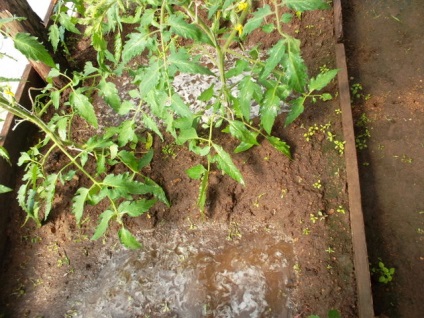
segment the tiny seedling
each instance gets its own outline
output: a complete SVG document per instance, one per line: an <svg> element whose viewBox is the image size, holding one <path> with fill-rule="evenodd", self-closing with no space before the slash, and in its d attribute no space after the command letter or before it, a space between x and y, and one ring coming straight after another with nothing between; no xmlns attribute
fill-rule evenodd
<svg viewBox="0 0 424 318"><path fill-rule="evenodd" d="M380 260L378 263L378 267L373 267L371 270L372 273L375 274L379 275L378 280L381 283L386 284L392 281L395 273L395 268L390 268L386 267L386 266L380 258Z"/></svg>
<svg viewBox="0 0 424 318"><path fill-rule="evenodd" d="M345 210L343 206L341 205L340 204L336 210L338 213L345 214L346 211Z"/></svg>
<svg viewBox="0 0 424 318"><path fill-rule="evenodd" d="M317 214L311 213L310 215L310 219L313 224L315 224L318 220L321 221L325 220L327 216L328 215L325 215L322 211L318 211Z"/></svg>
<svg viewBox="0 0 424 318"><path fill-rule="evenodd" d="M322 185L321 180L319 180L317 181L313 184L313 187L316 189L321 189L322 187Z"/></svg>
<svg viewBox="0 0 424 318"><path fill-rule="evenodd" d="M325 250L325 251L330 254L335 253L335 250L333 248L329 247Z"/></svg>

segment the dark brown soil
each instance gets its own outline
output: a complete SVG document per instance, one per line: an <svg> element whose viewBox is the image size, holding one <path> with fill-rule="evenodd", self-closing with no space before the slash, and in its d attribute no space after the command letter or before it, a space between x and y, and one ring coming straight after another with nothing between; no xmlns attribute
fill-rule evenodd
<svg viewBox="0 0 424 318"><path fill-rule="evenodd" d="M422 53L424 49L424 9L422 1L417 0L361 1L345 1L345 36L348 49L348 64L351 77L351 84L360 83L363 88L362 96L354 99L354 110L358 122L363 113L370 121L366 124L371 136L367 141L368 147L359 152L361 183L369 255L371 268L376 268L380 259L389 268L396 268L392 283L384 284L378 282L379 275L373 274L373 294L376 314L392 317L421 317L424 312L424 295L422 291L424 284L424 250L423 246L424 210L423 196L424 180L423 160L424 156L424 74ZM363 133L364 127L357 127L357 134Z"/></svg>
<svg viewBox="0 0 424 318"><path fill-rule="evenodd" d="M250 265L272 244L285 253L288 260L288 280L276 290L269 284L268 309L256 317L306 317L313 313L325 318L329 309L338 309L344 317L356 317L356 287L353 269L351 240L344 159L322 133L316 133L308 143L304 136L310 126L330 124L329 130L343 141L337 97L334 101L309 105L300 119L288 128L283 130L284 114L279 117L273 134L290 143L294 159L290 160L270 146L266 141L261 141L261 146L232 157L244 176L246 187L217 172L211 177L207 211L203 217L196 206L199 183L186 177L185 170L197 163L199 159L167 138L164 143L154 140L155 155L150 167L150 177L163 186L172 204L171 208L158 204L147 215L127 221L128 228L137 234L148 250L155 254L154 259L159 260L152 242L166 242L176 235L186 235L190 238L185 248L197 248L197 242L208 241L207 248L221 248L229 253L223 259L245 257ZM87 296L101 295L101 287L118 274L105 277L104 270L123 253L133 258L135 252L123 251L116 240L116 228L112 225L105 238L94 242L89 240L103 207L88 207L81 227L76 226L74 218L70 213L70 197L84 181L75 179L75 184L59 190L52 216L40 229L29 222L23 228L24 214L15 204L10 207L10 224L8 232L8 252L3 263L0 309L8 317L68 317L81 315L75 301L76 297L91 291ZM302 46L311 76L318 74L320 66L334 68L334 46L331 11L304 14L292 27L302 41ZM158 310L156 306L162 301L158 300L143 311L134 309L124 317L143 317L149 313L152 317L178 317L178 312L169 304L169 311ZM226 136L220 136L222 144L229 152L236 145ZM275 241L281 242L283 237L291 247L280 247ZM326 89L336 96L336 82ZM264 40L275 43L271 34L269 39L251 39L254 43ZM236 256L234 251L246 251L250 255ZM278 306L287 308L280 312L272 307L277 302ZM288 304L278 303L281 299L283 293ZM205 240L213 234L213 240ZM155 263L145 265L154 268ZM127 277L128 287L132 281ZM248 248L250 241L254 248ZM206 312L204 316L213 317ZM194 266L197 258L193 257Z"/></svg>

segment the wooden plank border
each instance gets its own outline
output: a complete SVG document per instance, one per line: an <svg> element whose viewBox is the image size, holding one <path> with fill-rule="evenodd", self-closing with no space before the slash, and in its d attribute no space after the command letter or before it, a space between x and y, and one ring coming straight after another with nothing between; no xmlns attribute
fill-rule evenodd
<svg viewBox="0 0 424 318"><path fill-rule="evenodd" d="M339 70L338 77L339 97L342 114L342 121L344 138L346 142L345 149L345 155L348 189L351 230L354 258L354 262L357 290L357 300L358 314L359 318L367 318L374 317L374 313L368 257L363 213L362 206L358 165L354 131L354 125L351 107L350 87L349 84L345 48L344 44L340 43L343 39L343 29L341 0L333 0L334 16L335 38L338 43L336 45L336 63Z"/></svg>

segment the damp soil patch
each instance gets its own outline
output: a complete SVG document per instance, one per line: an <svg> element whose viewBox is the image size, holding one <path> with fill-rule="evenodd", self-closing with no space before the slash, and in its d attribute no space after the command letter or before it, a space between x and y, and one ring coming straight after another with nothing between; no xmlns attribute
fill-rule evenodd
<svg viewBox="0 0 424 318"><path fill-rule="evenodd" d="M153 142L155 156L146 170L149 176L163 187L172 206L157 204L144 216L125 220L126 226L144 245L134 252L124 249L116 238L117 226L112 224L105 236L96 241L91 240L98 217L106 207L88 207L80 225L76 225L74 217L70 212L72 197L77 188L84 185L84 178L76 178L65 187L58 187L49 221L39 228L30 221L23 227L25 216L16 203L10 207L7 252L2 265L1 313L11 317L196 317L306 317L314 313L325 318L329 309L337 309L343 317L357 317L356 291L345 164L342 150L333 140L343 141L340 111L337 95L337 83L333 82L326 88L335 98L331 101L309 104L302 116L293 124L283 129L286 114L278 116L273 133L290 144L293 158L288 159L262 139L260 146L234 156L233 160L243 175L246 185L242 186L219 172L211 174L205 214L201 214L196 204L199 184L184 173L200 160L185 148L177 145L167 135L162 143L158 137ZM335 41L333 37L332 10L305 13L292 25L293 31L301 41L304 58L311 74L318 74L322 68L335 69ZM237 145L225 135L217 133L223 146L230 151ZM65 158L57 156L49 160L47 169L59 168ZM268 38L251 38L252 42L275 43L271 33ZM90 130L85 123L75 129L80 134ZM120 91L124 93L127 80L121 79ZM14 202L15 194L10 194L10 202Z"/></svg>

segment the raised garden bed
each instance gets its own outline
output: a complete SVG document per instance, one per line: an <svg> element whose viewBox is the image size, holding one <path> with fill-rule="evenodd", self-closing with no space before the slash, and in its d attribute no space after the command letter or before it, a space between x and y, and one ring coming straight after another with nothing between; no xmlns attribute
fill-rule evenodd
<svg viewBox="0 0 424 318"><path fill-rule="evenodd" d="M210 173L205 212L200 214L197 204L199 182L186 176L185 171L203 160L175 142L166 134L163 142L154 137L154 158L144 170L147 175L161 185L172 205L157 204L142 216L125 220L125 226L144 244L140 250L130 251L123 248L115 236L120 227L112 223L106 234L96 241L90 241L98 222L97 218L107 207L101 204L94 207L88 206L81 224L77 225L71 212L72 197L77 189L88 184L88 177L77 177L65 186L58 186L49 217L43 226L37 227L30 221L22 228L25 216L17 205L11 207L7 232L8 248L3 264L1 309L11 316L141 317L149 316L160 317L244 317L306 317L313 314L325 317L330 309L338 310L343 317L369 317L371 301L368 297L364 255L353 252L351 218L361 212L359 203L348 201L359 199L347 191L347 170L351 181L355 176L351 162L345 163L344 147L349 158L356 157L348 126L342 132L342 121L348 121L349 108L340 102L346 102L345 88L340 89L340 99L335 81L325 89L335 96L333 100L308 104L300 118L283 130L286 113L277 117L272 133L291 146L292 160L284 156L263 139L260 146L233 156L234 163L243 175L245 187L218 171ZM336 41L333 35L333 10L305 12L286 27L301 40L302 54L311 75L336 67ZM60 154L52 153L44 169L54 172L67 162ZM218 130L215 137L229 152L238 145ZM252 36L249 41L271 46L279 40L270 35L257 37ZM80 138L93 130L83 121L72 128ZM114 82L123 94L130 85L126 78L116 78ZM353 219L352 228L361 229L361 219ZM121 173L121 166L109 172ZM355 272L354 262L358 271L358 259L361 273ZM98 98L97 109L104 107ZM344 81L343 69L338 82Z"/></svg>

